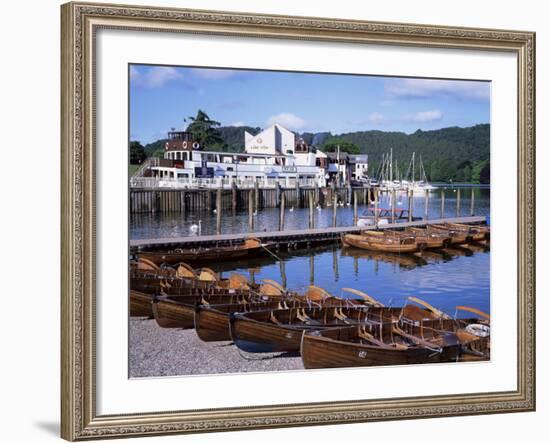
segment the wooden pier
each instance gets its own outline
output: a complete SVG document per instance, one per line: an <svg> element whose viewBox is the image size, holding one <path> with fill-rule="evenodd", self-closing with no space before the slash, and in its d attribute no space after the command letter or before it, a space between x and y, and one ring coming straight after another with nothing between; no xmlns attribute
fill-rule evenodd
<svg viewBox="0 0 550 443"><path fill-rule="evenodd" d="M322 188L316 187L286 187L280 186L268 188L262 188L258 186L246 188L239 188L235 186L230 189L223 188L194 189L146 188L131 188L129 195L129 207L131 213L166 213L175 212L184 213L188 211L203 210L245 210L252 207L256 211L265 208L280 207L283 200L287 207L306 208L311 204L324 207L332 203L334 199L345 204L351 204L352 194L357 198L359 204L366 205L370 194L366 187L328 187Z"/></svg>
<svg viewBox="0 0 550 443"><path fill-rule="evenodd" d="M130 247L132 251L139 250L172 249L182 247L205 246L212 246L228 244L235 242L240 242L249 237L255 237L267 243L276 243L278 247L284 248L299 247L336 241L342 234L351 233L357 233L368 228L351 226L349 227L333 227L298 230L292 230L230 234L151 239L130 240ZM466 217L445 218L394 223L383 225L377 227L373 226L369 229L402 229L408 227L422 227L430 224L453 223L462 223L475 224L487 222L485 216L470 216Z"/></svg>

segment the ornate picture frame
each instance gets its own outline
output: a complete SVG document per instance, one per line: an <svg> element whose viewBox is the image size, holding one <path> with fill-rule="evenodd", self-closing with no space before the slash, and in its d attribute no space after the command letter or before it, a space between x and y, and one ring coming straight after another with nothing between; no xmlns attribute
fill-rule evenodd
<svg viewBox="0 0 550 443"><path fill-rule="evenodd" d="M385 420L529 411L535 410L535 35L531 32L356 21L335 19L281 16L85 3L74 2L62 5L62 57L61 62L62 84L62 175L61 179L62 295L62 366L61 379L62 437L72 441L98 438L204 432L345 423ZM95 166L95 32L105 28L109 29L306 40L326 42L348 42L434 48L467 49L508 52L517 55L518 83L518 143L517 147L518 167L518 233L517 304L518 308L517 389L513 391L373 400L178 411L162 411L144 414L96 415L95 323L96 229Z"/></svg>

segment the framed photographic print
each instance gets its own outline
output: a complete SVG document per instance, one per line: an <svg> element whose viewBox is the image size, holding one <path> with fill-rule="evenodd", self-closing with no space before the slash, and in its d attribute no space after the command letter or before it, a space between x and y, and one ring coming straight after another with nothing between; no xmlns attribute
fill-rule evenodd
<svg viewBox="0 0 550 443"><path fill-rule="evenodd" d="M62 437L69 440L325 424L535 410L535 206L535 35L528 32L82 3L62 5Z"/></svg>

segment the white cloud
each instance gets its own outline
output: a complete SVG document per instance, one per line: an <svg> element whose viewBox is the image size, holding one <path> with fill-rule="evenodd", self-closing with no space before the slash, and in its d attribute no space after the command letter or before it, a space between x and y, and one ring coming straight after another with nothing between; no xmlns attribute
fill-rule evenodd
<svg viewBox="0 0 550 443"><path fill-rule="evenodd" d="M385 121L385 116L382 114L378 112L371 112L367 117L367 122L374 124L379 124Z"/></svg>
<svg viewBox="0 0 550 443"><path fill-rule="evenodd" d="M299 130L303 128L306 124L305 120L291 113L280 113L282 114L275 115L269 118L266 122L266 126L270 126L275 124L279 124L291 130Z"/></svg>
<svg viewBox="0 0 550 443"><path fill-rule="evenodd" d="M137 85L152 88L160 87L169 82L183 79L183 75L176 69L172 67L167 67L159 66L145 69L145 71L134 66L131 66L130 71L130 78Z"/></svg>
<svg viewBox="0 0 550 443"><path fill-rule="evenodd" d="M427 123L437 121L443 119L443 113L439 110L430 110L426 111L422 111L412 114L408 114L403 117L403 121L418 123Z"/></svg>
<svg viewBox="0 0 550 443"><path fill-rule="evenodd" d="M450 97L459 99L480 100L487 100L490 95L490 86L489 82L469 81L439 80L422 79L388 79L385 83L385 90L391 99L406 98L419 98Z"/></svg>
<svg viewBox="0 0 550 443"><path fill-rule="evenodd" d="M210 80L221 80L236 76L240 73L240 71L227 69L216 69L196 68L192 70L193 75L199 78Z"/></svg>

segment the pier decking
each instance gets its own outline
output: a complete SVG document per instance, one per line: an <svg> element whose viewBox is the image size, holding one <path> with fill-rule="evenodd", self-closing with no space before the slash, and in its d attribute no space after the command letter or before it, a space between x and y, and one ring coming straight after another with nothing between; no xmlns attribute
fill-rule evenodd
<svg viewBox="0 0 550 443"><path fill-rule="evenodd" d="M138 250L172 248L195 246L205 246L229 244L233 242L242 241L248 237L255 237L263 241L274 243L284 247L321 243L337 240L342 234L351 233L357 233L368 228L353 226L347 227L331 227L297 230L292 230L230 234L150 239L129 240L131 250ZM371 229L400 229L408 227L422 227L430 224L453 223L482 223L486 221L486 216L471 216L469 217L461 217L427 220L422 220L381 225L377 227L373 225Z"/></svg>

